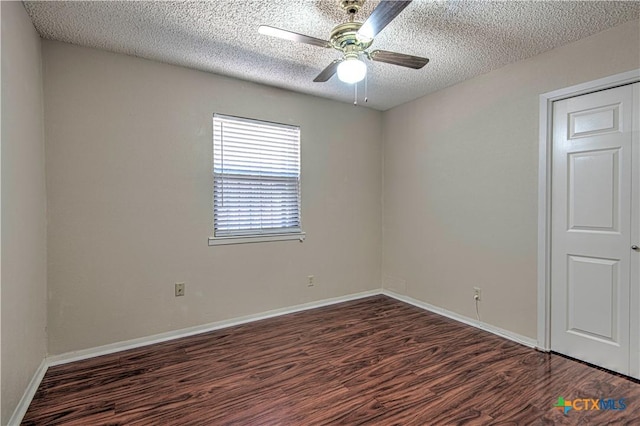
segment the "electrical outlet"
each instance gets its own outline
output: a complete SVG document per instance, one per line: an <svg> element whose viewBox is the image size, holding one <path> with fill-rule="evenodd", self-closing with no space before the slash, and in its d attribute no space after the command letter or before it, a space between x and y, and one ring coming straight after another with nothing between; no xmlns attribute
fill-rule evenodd
<svg viewBox="0 0 640 426"><path fill-rule="evenodd" d="M183 282L178 282L176 283L175 284L175 295L176 297L185 295L185 283Z"/></svg>
<svg viewBox="0 0 640 426"><path fill-rule="evenodd" d="M310 275L306 278L308 278L307 285L309 287L313 287L315 283L315 277L312 275Z"/></svg>
<svg viewBox="0 0 640 426"><path fill-rule="evenodd" d="M481 288L477 287L474 287L474 300L481 301Z"/></svg>

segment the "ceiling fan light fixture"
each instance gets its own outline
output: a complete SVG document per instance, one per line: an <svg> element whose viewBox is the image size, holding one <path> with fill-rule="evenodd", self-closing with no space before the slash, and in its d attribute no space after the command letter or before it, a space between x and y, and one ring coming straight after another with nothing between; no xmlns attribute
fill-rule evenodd
<svg viewBox="0 0 640 426"><path fill-rule="evenodd" d="M356 83L364 79L367 72L367 68L364 62L356 57L348 57L340 63L337 68L337 74L339 79L343 82L350 84Z"/></svg>

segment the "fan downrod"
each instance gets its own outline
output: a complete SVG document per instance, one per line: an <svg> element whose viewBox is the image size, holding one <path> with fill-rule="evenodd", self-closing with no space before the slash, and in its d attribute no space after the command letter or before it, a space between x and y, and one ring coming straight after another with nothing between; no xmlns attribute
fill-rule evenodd
<svg viewBox="0 0 640 426"><path fill-rule="evenodd" d="M347 13L352 16L356 14L360 9L364 3L365 0L338 0L338 3L341 8Z"/></svg>

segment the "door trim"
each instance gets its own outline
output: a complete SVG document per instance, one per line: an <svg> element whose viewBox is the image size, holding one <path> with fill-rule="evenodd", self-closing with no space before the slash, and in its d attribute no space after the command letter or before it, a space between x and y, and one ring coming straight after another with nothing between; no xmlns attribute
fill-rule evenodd
<svg viewBox="0 0 640 426"><path fill-rule="evenodd" d="M550 351L551 323L551 281L550 276L551 254L551 181L552 105L556 101L619 86L640 82L640 69L626 72L541 94L539 98L539 151L538 174L538 240L537 263L537 347L544 351ZM636 352L638 347L631 350Z"/></svg>

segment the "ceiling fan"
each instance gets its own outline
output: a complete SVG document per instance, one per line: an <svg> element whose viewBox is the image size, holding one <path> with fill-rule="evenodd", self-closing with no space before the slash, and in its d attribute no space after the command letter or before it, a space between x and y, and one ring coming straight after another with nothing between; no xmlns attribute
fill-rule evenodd
<svg viewBox="0 0 640 426"><path fill-rule="evenodd" d="M333 48L342 52L342 57L331 62L313 81L318 82L326 82L336 73L341 81L348 83L356 83L365 78L367 70L366 66L362 58L417 69L424 67L430 59L382 50L366 51L372 44L376 35L381 31L410 4L411 0L406 1L396 0L382 0L364 23L355 21L355 16L366 0L338 0L339 6L348 13L349 20L334 27L328 41L274 27L263 25L259 27L259 33L288 40L309 44L325 48Z"/></svg>

